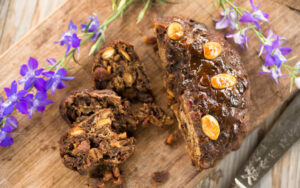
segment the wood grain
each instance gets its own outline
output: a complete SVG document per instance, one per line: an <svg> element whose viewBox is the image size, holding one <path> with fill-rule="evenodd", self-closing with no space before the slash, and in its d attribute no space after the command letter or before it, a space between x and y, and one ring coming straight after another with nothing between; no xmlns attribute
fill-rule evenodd
<svg viewBox="0 0 300 188"><path fill-rule="evenodd" d="M0 38L0 54L7 50L11 45L15 43L29 30L38 24L57 8L65 2L65 0L46 0L48 1L42 0L0 0L0 25L1 29Z"/></svg>
<svg viewBox="0 0 300 188"><path fill-rule="evenodd" d="M17 187L84 187L87 179L65 168L61 163L57 149L57 142L59 138L67 129L66 123L59 117L58 104L62 98L75 89L91 87L90 67L91 57L86 57L90 45L81 49L81 62L87 64L82 67L77 67L69 73L76 76L76 80L70 82L65 90L59 91L51 97L55 104L49 107L43 115L37 114L30 120L16 113L21 127L17 130L20 134L14 136L15 144L8 148L0 148L0 186ZM211 187L227 187L231 181L235 172L242 164L258 141L258 131L254 131L247 139L240 150L229 155L205 178L203 178L209 171L199 173L191 166L182 141L171 148L162 143L168 131L155 128L148 128L143 130L139 130L137 134L137 150L134 155L123 167L124 173L126 174L128 187L152 187L150 176L154 171L167 170L171 173L168 181L161 187L202 187L207 185ZM111 0L100 1L94 0L70 0L29 34L0 57L0 65L1 85L6 86L13 80L19 78L18 68L21 64L26 63L29 56L35 56L44 66L46 57L58 58L63 56L64 51L61 47L53 45L53 41L58 40L62 32L67 28L68 22L71 18L77 24L87 21L86 17L96 11L102 22L111 13L110 6ZM125 39L135 44L138 53L144 63L158 101L166 104L165 91L160 85L161 75L158 63L159 59L153 52L151 47L144 45L142 35L152 33L152 21L155 17L165 15L179 15L191 17L205 23L210 27L213 27L212 18L217 18L218 14L211 4L203 0L196 1L188 0L183 3L168 8L164 6L160 9L154 8L147 12L145 19L138 25L134 24L141 5L137 5L129 9L130 14L126 13L123 18L116 21L109 27L106 37L106 42L118 39ZM252 48L247 51L241 51L245 65L250 77L252 97L253 103L251 107L251 127L253 128L264 123L271 124L263 121L277 110L287 100L290 95L288 91L288 80L283 78L279 88L270 78L257 74L263 61L256 57L256 50ZM294 49L294 54L299 54L300 50L299 43L299 14L280 4L274 4L269 0L262 2L262 9L270 14L272 19L271 24L275 32L288 38L287 44ZM292 187L299 178L299 169L294 168L292 172L282 178L281 169L287 170L286 166L295 165L295 160L299 160L300 154L292 149L275 167L269 175L275 177L262 181L261 187L288 185ZM251 35L251 47L256 47L257 43ZM39 21L32 21L32 26Z"/></svg>

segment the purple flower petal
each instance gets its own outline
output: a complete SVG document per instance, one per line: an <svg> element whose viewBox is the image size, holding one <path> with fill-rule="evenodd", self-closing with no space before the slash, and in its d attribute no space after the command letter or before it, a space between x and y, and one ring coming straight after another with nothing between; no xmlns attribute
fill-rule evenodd
<svg viewBox="0 0 300 188"><path fill-rule="evenodd" d="M0 145L1 147L5 147L9 146L13 144L13 139L10 137L6 135L6 137L1 141Z"/></svg>
<svg viewBox="0 0 300 188"><path fill-rule="evenodd" d="M275 60L273 56L269 54L266 54L265 59L265 66L270 66L275 64Z"/></svg>
<svg viewBox="0 0 300 188"><path fill-rule="evenodd" d="M216 29L224 29L228 27L229 25L229 21L230 20L226 19L226 17L224 17L220 19L216 24Z"/></svg>
<svg viewBox="0 0 300 188"><path fill-rule="evenodd" d="M4 131L9 132L14 130L18 127L18 123L15 117L11 116L10 116L6 118L5 126L1 129Z"/></svg>
<svg viewBox="0 0 300 188"><path fill-rule="evenodd" d="M17 103L16 106L16 107L20 113L24 114L28 114L27 103L26 101L21 101Z"/></svg>
<svg viewBox="0 0 300 188"><path fill-rule="evenodd" d="M69 25L68 29L71 33L74 28L75 33L77 31L77 27L73 22L71 19Z"/></svg>
<svg viewBox="0 0 300 188"><path fill-rule="evenodd" d="M75 77L67 77L63 76L62 75L61 80L68 81L75 79Z"/></svg>
<svg viewBox="0 0 300 188"><path fill-rule="evenodd" d="M28 91L24 90L22 90L18 92L17 97L18 99L22 98L25 94L27 94Z"/></svg>
<svg viewBox="0 0 300 188"><path fill-rule="evenodd" d="M25 76L28 71L28 68L26 64L24 64L21 66L20 73L22 76Z"/></svg>
<svg viewBox="0 0 300 188"><path fill-rule="evenodd" d="M44 91L46 88L46 81L42 78L36 78L34 82L34 87L39 91Z"/></svg>
<svg viewBox="0 0 300 188"><path fill-rule="evenodd" d="M87 24L81 24L81 27L84 32L85 28L86 30Z"/></svg>
<svg viewBox="0 0 300 188"><path fill-rule="evenodd" d="M31 57L30 57L28 61L28 65L31 70L33 70L37 68L38 66L38 62L35 58Z"/></svg>
<svg viewBox="0 0 300 188"><path fill-rule="evenodd" d="M10 88L4 88L4 90L6 94L7 97L10 97L11 96L11 92Z"/></svg>
<svg viewBox="0 0 300 188"><path fill-rule="evenodd" d="M57 86L57 89L62 89L66 87L66 86L63 82L59 82Z"/></svg>
<svg viewBox="0 0 300 188"><path fill-rule="evenodd" d="M52 65L56 64L56 60L53 58L47 58L46 61Z"/></svg>
<svg viewBox="0 0 300 188"><path fill-rule="evenodd" d="M37 111L42 112L45 110L45 106L41 105L40 105L38 106L37 107Z"/></svg>
<svg viewBox="0 0 300 188"><path fill-rule="evenodd" d="M11 94L15 94L17 91L17 82L14 80L11 85Z"/></svg>
<svg viewBox="0 0 300 188"><path fill-rule="evenodd" d="M54 73L53 71L49 71L47 72L43 72L42 75L48 77L53 77Z"/></svg>
<svg viewBox="0 0 300 188"><path fill-rule="evenodd" d="M80 45L81 39L79 39L76 33L73 33L72 38L72 47L74 48L78 48Z"/></svg>
<svg viewBox="0 0 300 188"><path fill-rule="evenodd" d="M7 132L3 131L0 129L0 143L6 138Z"/></svg>
<svg viewBox="0 0 300 188"><path fill-rule="evenodd" d="M28 90L31 86L32 87L34 80L34 78L31 78L27 80L24 85L24 90Z"/></svg>
<svg viewBox="0 0 300 188"><path fill-rule="evenodd" d="M8 115L12 113L14 109L15 103L12 104L4 108L3 116L4 116Z"/></svg>
<svg viewBox="0 0 300 188"><path fill-rule="evenodd" d="M42 68L35 71L35 76L38 76L45 70Z"/></svg>
<svg viewBox="0 0 300 188"><path fill-rule="evenodd" d="M253 0L250 0L250 4L251 4L253 10L256 10L256 8L253 2Z"/></svg>
<svg viewBox="0 0 300 188"><path fill-rule="evenodd" d="M67 71L63 68L62 68L58 70L56 74L61 76L65 76L67 73Z"/></svg>
<svg viewBox="0 0 300 188"><path fill-rule="evenodd" d="M239 21L242 22L249 23L253 23L255 20L251 13L248 12L244 12L244 13L241 17Z"/></svg>
<svg viewBox="0 0 300 188"><path fill-rule="evenodd" d="M281 52L281 54L285 56L286 55L287 55L292 52L292 49L289 47L279 47L279 49Z"/></svg>
<svg viewBox="0 0 300 188"><path fill-rule="evenodd" d="M38 92L36 95L36 99L40 100L38 101L45 100L47 99L47 93L45 92Z"/></svg>

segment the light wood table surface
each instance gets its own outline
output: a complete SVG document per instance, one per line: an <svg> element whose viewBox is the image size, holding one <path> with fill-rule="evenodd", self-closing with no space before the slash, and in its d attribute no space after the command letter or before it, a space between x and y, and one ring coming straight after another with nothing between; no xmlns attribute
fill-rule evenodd
<svg viewBox="0 0 300 188"><path fill-rule="evenodd" d="M31 31L37 25L65 2L65 0L0 0L0 54L5 53L5 51L22 39L22 37ZM229 187L230 184L235 174L248 157L272 124L272 123L284 109L284 105L283 107L266 120L259 128L251 133L238 151L232 153L225 158L212 173L213 175L209 175L199 183L197 187ZM257 187L266 188L270 187L279 188L300 188L300 141L298 141L276 164L261 180ZM283 3L287 6L297 5L299 7L297 0L283 1L279 0L275 0L274 3ZM6 86L1 86L2 88Z"/></svg>

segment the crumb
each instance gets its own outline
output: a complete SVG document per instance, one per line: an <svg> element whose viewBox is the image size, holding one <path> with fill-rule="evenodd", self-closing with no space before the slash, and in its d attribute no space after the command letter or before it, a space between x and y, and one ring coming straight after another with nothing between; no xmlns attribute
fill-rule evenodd
<svg viewBox="0 0 300 188"><path fill-rule="evenodd" d="M46 145L40 149L42 150L40 151L48 151L49 147L50 146Z"/></svg>
<svg viewBox="0 0 300 188"><path fill-rule="evenodd" d="M168 136L165 141L165 144L168 145L172 145L178 141L178 140L181 136L178 130L176 130L174 131L168 135Z"/></svg>
<svg viewBox="0 0 300 188"><path fill-rule="evenodd" d="M157 40L158 39L154 36L147 35L145 36L144 37L144 42L147 44L152 45L156 44Z"/></svg>
<svg viewBox="0 0 300 188"><path fill-rule="evenodd" d="M56 150L58 148L55 146L51 146L52 151L53 150Z"/></svg>
<svg viewBox="0 0 300 188"><path fill-rule="evenodd" d="M157 171L159 172L154 172L152 175L152 180L157 183L161 183L165 181L167 178L169 174L167 171Z"/></svg>

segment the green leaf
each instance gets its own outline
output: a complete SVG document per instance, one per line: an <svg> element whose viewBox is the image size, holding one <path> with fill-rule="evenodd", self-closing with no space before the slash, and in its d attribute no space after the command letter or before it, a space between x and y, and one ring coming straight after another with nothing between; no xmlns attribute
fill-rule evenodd
<svg viewBox="0 0 300 188"><path fill-rule="evenodd" d="M77 59L76 60L75 54L75 50L72 54L72 57L75 63L81 65Z"/></svg>
<svg viewBox="0 0 300 188"><path fill-rule="evenodd" d="M96 42L91 48L88 55L89 56L95 52L96 48Z"/></svg>
<svg viewBox="0 0 300 188"><path fill-rule="evenodd" d="M148 8L151 1L152 0L147 0L147 1L144 7L140 12L138 17L137 22L138 23L141 21L144 16L145 13Z"/></svg>
<svg viewBox="0 0 300 188"><path fill-rule="evenodd" d="M117 8L117 4L116 0L112 0L112 9L114 12Z"/></svg>
<svg viewBox="0 0 300 188"><path fill-rule="evenodd" d="M168 4L177 4L181 2L175 2L177 1L173 2L175 1L162 0L158 0L161 2Z"/></svg>
<svg viewBox="0 0 300 188"><path fill-rule="evenodd" d="M121 10L122 7L126 4L126 0L120 0L119 4L118 5L117 10Z"/></svg>

